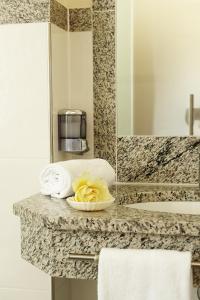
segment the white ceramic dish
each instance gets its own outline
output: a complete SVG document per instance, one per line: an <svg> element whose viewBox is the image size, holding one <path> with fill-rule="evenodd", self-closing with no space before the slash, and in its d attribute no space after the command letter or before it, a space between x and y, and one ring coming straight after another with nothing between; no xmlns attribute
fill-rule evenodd
<svg viewBox="0 0 200 300"><path fill-rule="evenodd" d="M115 199L113 198L112 200L100 202L78 202L74 201L74 197L70 197L66 199L67 203L73 208L77 210L84 211L100 211L105 209L109 207L114 203Z"/></svg>

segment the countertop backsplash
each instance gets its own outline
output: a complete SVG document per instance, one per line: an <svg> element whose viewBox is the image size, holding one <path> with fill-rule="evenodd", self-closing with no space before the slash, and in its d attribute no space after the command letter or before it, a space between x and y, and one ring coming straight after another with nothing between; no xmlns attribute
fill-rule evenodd
<svg viewBox="0 0 200 300"><path fill-rule="evenodd" d="M117 151L117 167L118 181L125 182L138 182L159 183L196 184L198 183L199 169L199 154L200 138L196 137L177 137L132 136L126 137L118 138Z"/></svg>

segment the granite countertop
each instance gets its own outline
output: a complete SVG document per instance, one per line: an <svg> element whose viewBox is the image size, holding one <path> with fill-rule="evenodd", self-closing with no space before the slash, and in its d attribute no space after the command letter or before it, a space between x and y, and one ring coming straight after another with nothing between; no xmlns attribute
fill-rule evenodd
<svg viewBox="0 0 200 300"><path fill-rule="evenodd" d="M69 207L65 200L55 199L37 194L22 201L14 204L14 214L27 222L33 221L41 224L50 229L61 230L75 230L90 231L132 233L162 235L187 235L197 237L200 235L200 215L187 215L164 213L150 212L142 210L133 209L124 207L122 204L146 201L175 201L181 200L196 201L200 200L199 194L197 188L165 187L161 188L124 186L119 186L114 189L114 193L116 197L116 203L111 207L104 211L98 212L83 212L77 211Z"/></svg>

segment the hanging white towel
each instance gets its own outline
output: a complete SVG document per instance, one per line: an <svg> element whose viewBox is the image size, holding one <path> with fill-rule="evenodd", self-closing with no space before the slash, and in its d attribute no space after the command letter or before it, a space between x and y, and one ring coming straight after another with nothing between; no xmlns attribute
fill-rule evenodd
<svg viewBox="0 0 200 300"><path fill-rule="evenodd" d="M71 160L55 163L50 164L44 168L40 175L40 190L42 194L46 195L50 195L57 198L65 198L73 194L72 184L75 179L84 173L90 173L92 176L101 178L107 182L108 186L111 186L115 181L115 172L111 165L105 160L101 159L92 159L82 160L84 159L78 160Z"/></svg>
<svg viewBox="0 0 200 300"><path fill-rule="evenodd" d="M191 293L192 289L191 278L191 256L190 252L182 252L162 250L137 250L103 249L100 255L98 275L98 300L191 300Z"/></svg>

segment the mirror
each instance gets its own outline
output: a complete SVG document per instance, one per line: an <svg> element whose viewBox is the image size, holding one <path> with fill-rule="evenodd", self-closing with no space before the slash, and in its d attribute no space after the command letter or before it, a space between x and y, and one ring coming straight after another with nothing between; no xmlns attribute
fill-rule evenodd
<svg viewBox="0 0 200 300"><path fill-rule="evenodd" d="M200 0L194 0L117 0L117 96L118 136L137 135L175 136L180 135L186 136L190 134L200 135L200 129L200 25L199 21L200 9ZM194 95L194 109L189 105L193 103L192 94Z"/></svg>

